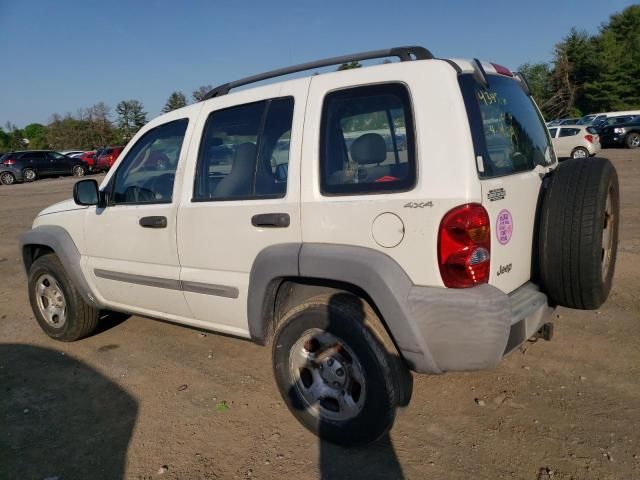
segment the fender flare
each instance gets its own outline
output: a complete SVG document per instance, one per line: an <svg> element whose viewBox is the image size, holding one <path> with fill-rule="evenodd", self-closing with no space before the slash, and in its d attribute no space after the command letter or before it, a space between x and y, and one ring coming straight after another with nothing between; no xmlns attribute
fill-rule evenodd
<svg viewBox="0 0 640 480"><path fill-rule="evenodd" d="M283 279L294 277L335 281L353 285L366 292L380 312L396 344L409 364L421 363L427 370L436 373L440 372L420 334L418 325L413 321L408 299L413 283L397 262L382 252L364 247L334 244L301 243L276 245L262 250L256 258L251 270L248 293L248 320L251 337L261 344L267 337L274 309L274 302L278 287Z"/></svg>
<svg viewBox="0 0 640 480"><path fill-rule="evenodd" d="M81 255L75 243L67 230L59 226L51 225L45 225L37 227L22 234L19 239L19 246L26 274L29 275L29 271L34 260L32 254L30 247L35 246L44 246L52 249L59 258L67 274L71 279L75 287L81 295L84 301L89 305L95 308L102 308L92 292L81 269Z"/></svg>

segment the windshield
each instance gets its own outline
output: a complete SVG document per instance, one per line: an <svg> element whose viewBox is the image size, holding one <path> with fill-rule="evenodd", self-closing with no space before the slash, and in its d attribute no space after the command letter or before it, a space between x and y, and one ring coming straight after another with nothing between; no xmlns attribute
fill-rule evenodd
<svg viewBox="0 0 640 480"><path fill-rule="evenodd" d="M551 140L543 119L533 101L523 90L516 79L500 75L489 75L489 87L483 88L474 79L472 75L460 75L460 84L470 120L476 154L483 158L478 164L479 175L484 178L506 175L531 170L537 165L549 165L555 160L550 144Z"/></svg>
<svg viewBox="0 0 640 480"><path fill-rule="evenodd" d="M576 125L590 125L596 117L596 115L587 115L583 117L576 122Z"/></svg>

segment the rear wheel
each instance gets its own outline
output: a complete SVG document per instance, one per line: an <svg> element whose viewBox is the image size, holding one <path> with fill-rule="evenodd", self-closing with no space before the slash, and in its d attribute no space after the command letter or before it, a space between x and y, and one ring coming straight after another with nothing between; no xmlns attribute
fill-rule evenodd
<svg viewBox="0 0 640 480"><path fill-rule="evenodd" d="M633 149L640 147L640 134L638 133L632 132L627 135L625 139L625 143L628 148Z"/></svg>
<svg viewBox="0 0 640 480"><path fill-rule="evenodd" d="M35 171L31 168L25 168L22 173L24 181L26 182L30 182L35 180L37 176Z"/></svg>
<svg viewBox="0 0 640 480"><path fill-rule="evenodd" d="M10 185L14 183L15 183L15 177L12 173L8 172L3 172L0 176L0 182L4 185Z"/></svg>
<svg viewBox="0 0 640 480"><path fill-rule="evenodd" d="M91 334L98 325L99 311L86 304L66 273L56 254L48 254L40 257L34 261L29 271L29 278L28 283L30 303L36 319L44 332L49 336L57 340L68 342L78 340Z"/></svg>
<svg viewBox="0 0 640 480"><path fill-rule="evenodd" d="M619 205L618 180L616 170L607 159L594 158L587 162L580 160L569 160L559 165L553 174L543 200L540 229L539 250L541 283L551 299L555 304L578 309L597 309L606 300L611 288L617 252Z"/></svg>
<svg viewBox="0 0 640 480"><path fill-rule="evenodd" d="M296 418L308 429L325 440L344 445L364 444L377 440L393 426L396 408L404 399L397 379L393 354L385 347L384 343L369 325L371 321L379 322L372 310L361 300L351 295L340 293L316 297L296 306L286 313L276 332L273 344L273 361L274 375L282 397Z"/></svg>
<svg viewBox="0 0 640 480"><path fill-rule="evenodd" d="M579 158L581 159L588 158L590 154L589 153L587 149L583 147L576 147L578 148L574 149L570 157L576 159Z"/></svg>
<svg viewBox="0 0 640 480"><path fill-rule="evenodd" d="M76 165L75 167L74 165L72 172L75 177L81 177L85 176L86 172L85 168L84 167L80 165Z"/></svg>

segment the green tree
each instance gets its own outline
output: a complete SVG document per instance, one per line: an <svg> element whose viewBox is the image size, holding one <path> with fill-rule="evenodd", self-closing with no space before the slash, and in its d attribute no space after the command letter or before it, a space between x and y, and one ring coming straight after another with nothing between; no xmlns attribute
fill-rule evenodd
<svg viewBox="0 0 640 480"><path fill-rule="evenodd" d="M590 111L605 111L635 109L640 108L640 5L634 5L627 8L620 13L612 15L609 22L601 26L599 34L593 39L593 50L595 54L588 60L595 74L585 80L583 89L584 93L581 106Z"/></svg>
<svg viewBox="0 0 640 480"><path fill-rule="evenodd" d="M352 62L344 63L340 65L337 69L337 71L341 71L350 69L361 68L362 66L359 61L354 61Z"/></svg>
<svg viewBox="0 0 640 480"><path fill-rule="evenodd" d="M518 71L524 75L530 87L533 97L545 116L548 117L548 113L545 108L552 96L551 86L550 83L552 71L551 67L548 63L540 62L538 63L526 63L520 66Z"/></svg>
<svg viewBox="0 0 640 480"><path fill-rule="evenodd" d="M187 105L186 97L183 93L178 91L174 91L169 97L162 111L165 113L184 107Z"/></svg>
<svg viewBox="0 0 640 480"><path fill-rule="evenodd" d="M23 130L24 136L29 142L29 149L46 149L48 145L46 137L46 128L44 125L37 123L33 123L26 126Z"/></svg>
<svg viewBox="0 0 640 480"><path fill-rule="evenodd" d="M147 123L146 115L147 115L141 102L137 100L123 100L116 105L116 112L118 116L117 123L120 138L122 142L126 142L130 140L140 128Z"/></svg>
<svg viewBox="0 0 640 480"><path fill-rule="evenodd" d="M208 92L214 88L210 85L203 85L205 86L201 86L192 92L192 97L195 103L204 100L205 97Z"/></svg>

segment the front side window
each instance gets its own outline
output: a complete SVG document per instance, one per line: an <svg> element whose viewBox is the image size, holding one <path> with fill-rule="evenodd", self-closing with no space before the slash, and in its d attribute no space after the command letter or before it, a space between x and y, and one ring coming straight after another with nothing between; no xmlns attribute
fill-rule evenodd
<svg viewBox="0 0 640 480"><path fill-rule="evenodd" d="M413 121L410 98L407 88L400 84L383 84L379 85L351 88L331 93L326 96L323 110L320 151L321 189L324 194L359 194L409 190L416 184L416 166Z"/></svg>
<svg viewBox="0 0 640 480"><path fill-rule="evenodd" d="M531 98L524 92L518 81L510 77L499 75L489 75L487 89L478 84L470 74L460 75L459 79L470 122L476 154L482 156L482 165L479 169L479 177L486 178L508 175L531 170L537 165L549 165L554 161L553 152L550 146L550 136L542 118Z"/></svg>
<svg viewBox="0 0 640 480"><path fill-rule="evenodd" d="M205 125L199 153L193 200L198 201L230 200L284 197L286 191L289 156L289 143L293 117L294 100L291 96L257 102L212 112L209 116Z"/></svg>
<svg viewBox="0 0 640 480"><path fill-rule="evenodd" d="M64 159L65 157L65 155L61 154L58 152L48 152L47 154L49 158L58 160L60 159Z"/></svg>
<svg viewBox="0 0 640 480"><path fill-rule="evenodd" d="M115 174L112 193L112 203L121 204L170 203L172 199L174 180L181 149L188 123L188 119L181 119L157 127L144 134L131 149L123 160Z"/></svg>

